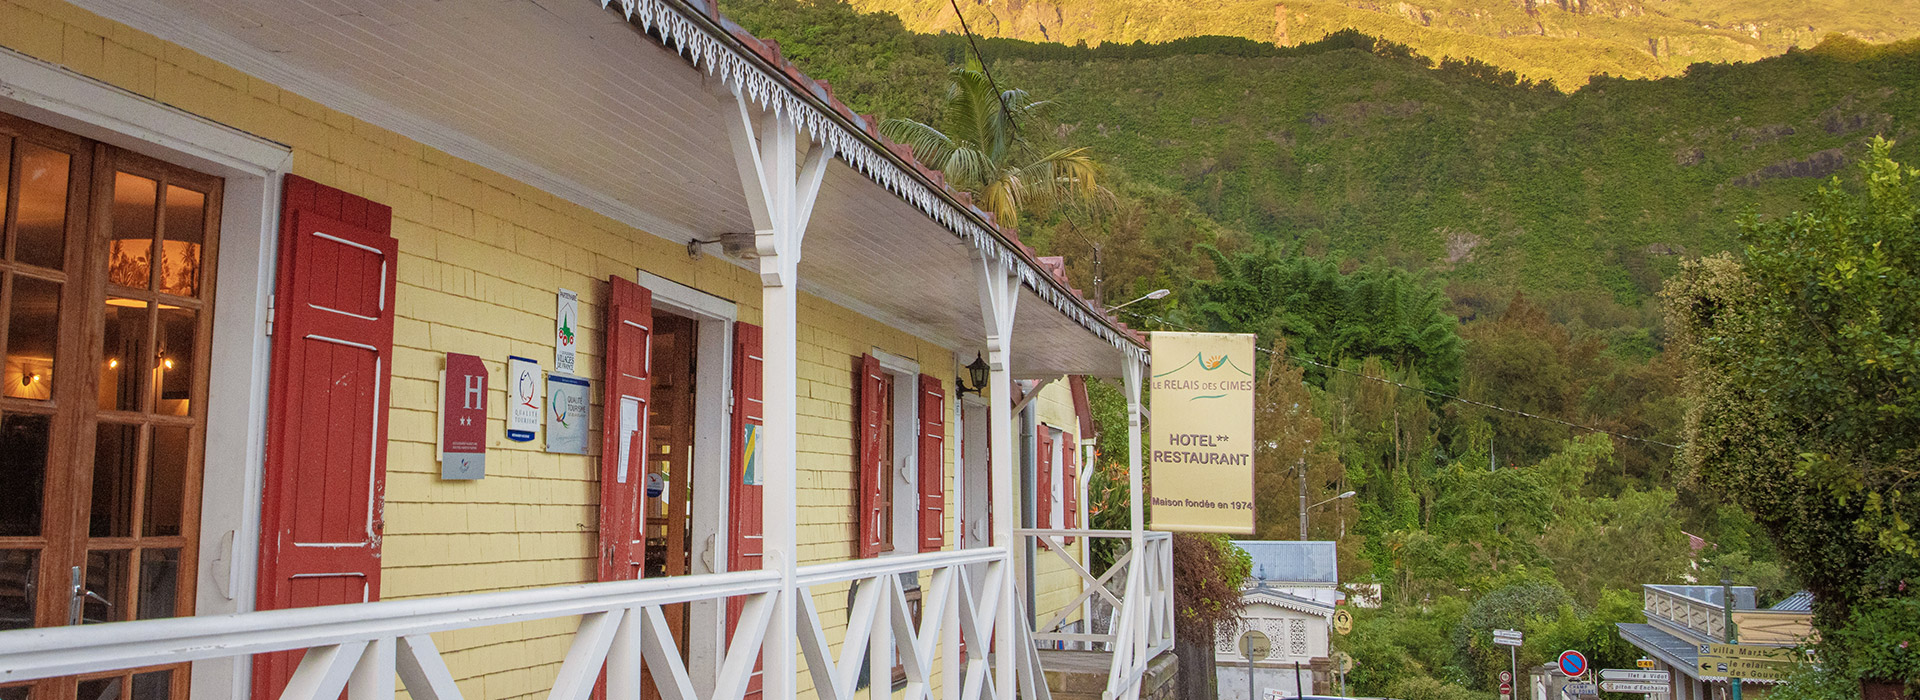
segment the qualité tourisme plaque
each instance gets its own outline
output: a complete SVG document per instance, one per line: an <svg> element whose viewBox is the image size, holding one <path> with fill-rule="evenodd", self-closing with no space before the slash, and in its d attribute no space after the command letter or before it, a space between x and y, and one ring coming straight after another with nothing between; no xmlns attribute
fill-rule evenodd
<svg viewBox="0 0 1920 700"><path fill-rule="evenodd" d="M1153 355L1149 389L1152 393L1153 420L1150 425L1152 478L1152 527L1157 530L1250 534L1254 533L1253 486L1254 335L1155 332L1151 339Z"/></svg>

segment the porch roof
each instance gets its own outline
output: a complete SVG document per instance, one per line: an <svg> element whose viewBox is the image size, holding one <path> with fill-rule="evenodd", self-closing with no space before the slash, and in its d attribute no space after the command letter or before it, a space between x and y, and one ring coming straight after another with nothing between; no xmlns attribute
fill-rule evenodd
<svg viewBox="0 0 1920 700"><path fill-rule="evenodd" d="M680 243L754 229L725 128L722 95L733 89L794 122L834 153L802 248L801 289L961 351L984 347L978 256L1006 260L1020 271L1022 290L1013 343L1015 376L1118 375L1127 358L1145 361L1144 340L1096 307L1035 259L1034 253L900 147L877 136L872 119L854 113L780 57L778 50L727 21L703 0L618 0L611 9L594 0L513 0L478 5L417 0L75 0L77 4L365 121L516 179L645 231Z"/></svg>

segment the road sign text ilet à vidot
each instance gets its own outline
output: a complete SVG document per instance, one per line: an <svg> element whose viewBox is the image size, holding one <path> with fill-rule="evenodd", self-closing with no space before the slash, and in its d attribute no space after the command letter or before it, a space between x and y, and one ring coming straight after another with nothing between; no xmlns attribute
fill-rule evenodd
<svg viewBox="0 0 1920 700"><path fill-rule="evenodd" d="M1656 671L1633 669L1601 669L1599 673L1602 680L1653 683L1666 683L1670 681L1670 674L1666 671Z"/></svg>

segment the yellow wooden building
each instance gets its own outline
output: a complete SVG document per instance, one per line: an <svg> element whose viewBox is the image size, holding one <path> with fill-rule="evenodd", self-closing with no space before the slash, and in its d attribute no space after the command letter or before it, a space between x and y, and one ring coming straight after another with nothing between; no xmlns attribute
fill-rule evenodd
<svg viewBox="0 0 1920 700"><path fill-rule="evenodd" d="M887 680L906 698L1047 697L1042 650L1079 649L1110 653L1109 696L1137 697L1147 664L1171 646L1170 548L1164 534L1086 530L1084 488L1093 428L1072 376L1121 378L1132 401L1136 447L1144 343L900 146L703 0L300 0L0 0L0 522L0 700L93 698L580 697L853 699ZM1125 538L1132 553L1104 579L1086 567L1093 537Z"/></svg>

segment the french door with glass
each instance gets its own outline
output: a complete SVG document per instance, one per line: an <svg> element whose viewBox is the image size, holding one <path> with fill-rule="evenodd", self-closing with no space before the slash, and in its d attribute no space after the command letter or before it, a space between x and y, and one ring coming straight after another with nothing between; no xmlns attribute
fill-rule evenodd
<svg viewBox="0 0 1920 700"><path fill-rule="evenodd" d="M0 348L5 354L0 377L0 630L191 615L193 607L214 261L222 180L0 113ZM0 700L185 699L186 667L177 665L0 687Z"/></svg>

